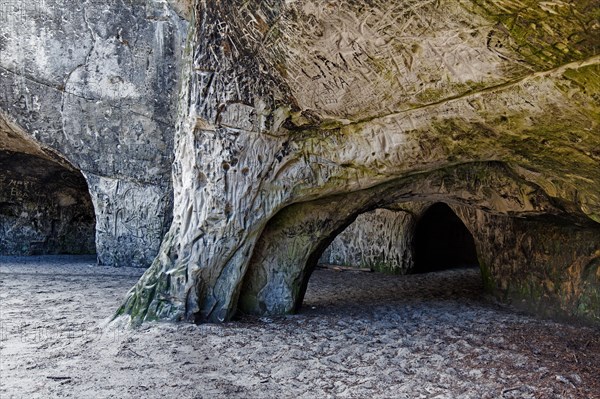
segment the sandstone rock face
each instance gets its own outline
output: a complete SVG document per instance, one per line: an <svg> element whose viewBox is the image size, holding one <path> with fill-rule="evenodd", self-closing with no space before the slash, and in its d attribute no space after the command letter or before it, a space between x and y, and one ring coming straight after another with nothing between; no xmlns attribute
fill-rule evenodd
<svg viewBox="0 0 600 399"><path fill-rule="evenodd" d="M580 250L550 261L563 271L575 262L585 264L570 281L582 292L583 275L595 275L599 236L596 222L600 221L599 109L597 1L563 2L450 0L431 2L396 1L342 2L317 1L226 3L208 0L198 2L190 42L191 53L184 66L173 179L175 200L174 221L158 256L119 312L134 322L156 319L223 322L239 309L256 313L281 313L298 309L311 269L330 242L361 213L405 201L438 201L475 208L490 215L492 226L498 217L535 219L548 214L586 231ZM527 255L511 263L530 276L540 272L536 253L543 248L530 245ZM565 302L560 311L597 321L598 312ZM492 292L503 292L496 266L483 266ZM559 302L565 296L555 276L545 295ZM483 257L484 244L477 242L478 256ZM507 227L507 237L521 234ZM472 224L485 223L479 215Z"/></svg>
<svg viewBox="0 0 600 399"><path fill-rule="evenodd" d="M475 238L484 283L490 292L495 294L497 298L538 314L571 319L576 318L598 324L600 289L600 252L599 247L600 229L597 223L575 222L554 216L539 216L531 218L513 218L505 216L493 216L480 210L458 206L454 208L469 227Z"/></svg>
<svg viewBox="0 0 600 399"><path fill-rule="evenodd" d="M355 221L336 237L329 247L322 254L318 263L365 268L369 268L376 271L391 273L404 274L410 271L413 267L412 246L413 229L416 222L413 214L403 211L394 211L386 209L376 209L376 210L359 215Z"/></svg>
<svg viewBox="0 0 600 399"><path fill-rule="evenodd" d="M118 313L134 323L150 320L225 321L239 309L252 313L280 313L298 310L311 270L333 239L363 213L407 203L448 203L472 233L488 291L505 299L518 298L532 304L549 303L557 313L598 322L598 258L600 254L600 109L599 0L549 2L505 0L378 1L240 1L196 0L190 9L188 2L138 1L106 4L88 0L66 4L53 0L32 6L25 2L10 2L10 10L19 10L1 25L1 117L25 132L19 136L57 151L86 177L95 211L99 258L106 263L143 263L151 257L168 221L170 182L173 194L172 223L150 268L130 293ZM11 142L4 150L15 152L24 145Z"/></svg>
<svg viewBox="0 0 600 399"><path fill-rule="evenodd" d="M47 151L57 153L84 174L94 206L96 221L96 247L100 263L112 265L147 266L157 253L160 241L170 222L172 201L170 178L176 107L177 84L188 24L182 2L173 5L161 0L144 0L125 2L47 0L42 2L3 0L0 4L0 118L23 132L20 141L33 140ZM1 149L16 152L22 147L14 141L2 143ZM53 219L50 211L40 210L39 218ZM21 162L17 157L6 162L15 164Z"/></svg>

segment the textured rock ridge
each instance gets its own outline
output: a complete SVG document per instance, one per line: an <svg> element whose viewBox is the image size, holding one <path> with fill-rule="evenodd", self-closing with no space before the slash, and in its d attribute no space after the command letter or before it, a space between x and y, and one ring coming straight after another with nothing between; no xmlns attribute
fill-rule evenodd
<svg viewBox="0 0 600 399"><path fill-rule="evenodd" d="M472 233L487 290L505 300L517 299L541 310L547 303L554 313L599 322L598 255L600 240L600 83L599 0L542 2L530 0L348 1L310 0L296 1L220 0L100 2L48 0L39 4L22 1L0 2L0 112L9 168L19 164L11 154L60 154L54 161L85 176L95 214L96 246L101 264L151 265L117 312L135 325L146 320L226 321L238 311L276 314L298 310L313 266L334 238L362 214L379 208L398 209L409 204L447 203ZM10 132L20 130L18 141Z"/></svg>
<svg viewBox="0 0 600 399"><path fill-rule="evenodd" d="M225 321L238 309L257 313L281 313L298 309L310 271L327 245L361 213L405 200L453 203L478 209L509 238L522 236L519 219L555 215L545 221L558 229L563 222L583 231L578 252L564 243L568 255L550 259L551 269L564 271L581 262L579 276L596 276L598 267L594 257L599 245L597 224L600 220L599 116L597 75L599 67L597 1L560 3L503 1L367 2L226 2L198 1L184 65L173 178L175 202L173 223L152 266L130 293L119 314L127 314L134 323L150 320ZM569 278L571 291L560 290L557 276L543 295L561 306L556 311L595 320L599 317L593 306L578 307L567 299L596 277ZM532 279L542 265L537 259L544 246L531 246L509 263ZM508 293L498 276L501 268L482 261L490 291ZM511 253L509 241L499 241L495 252ZM492 249L477 241L478 254L483 261L492 255L481 251ZM546 236L559 249L556 233ZM509 273L502 278L512 282L517 274ZM478 227L485 216L475 213ZM514 223L504 224L502 214ZM525 296L542 298L531 291ZM597 304L594 294L587 299Z"/></svg>

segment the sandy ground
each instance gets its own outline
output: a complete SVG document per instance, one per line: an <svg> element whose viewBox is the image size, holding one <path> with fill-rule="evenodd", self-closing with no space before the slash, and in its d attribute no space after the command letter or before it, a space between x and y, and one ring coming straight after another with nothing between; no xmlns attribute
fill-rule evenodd
<svg viewBox="0 0 600 399"><path fill-rule="evenodd" d="M313 274L302 314L272 319L245 318L224 325L148 324L135 331L102 326L140 274L139 269L113 269L94 266L94 259L70 257L0 258L1 338L0 398L424 398L600 398L600 330L531 318L484 300L477 270L458 270L402 277L360 272L318 270Z"/></svg>

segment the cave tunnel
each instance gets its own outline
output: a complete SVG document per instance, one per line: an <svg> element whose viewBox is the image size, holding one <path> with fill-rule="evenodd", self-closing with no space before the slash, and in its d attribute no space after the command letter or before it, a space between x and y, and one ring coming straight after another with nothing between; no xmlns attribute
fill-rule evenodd
<svg viewBox="0 0 600 399"><path fill-rule="evenodd" d="M414 266L412 273L424 273L464 267L478 267L479 264L474 239L465 225L449 206L444 203L436 203L427 209L418 221L415 230L413 238Z"/></svg>
<svg viewBox="0 0 600 399"><path fill-rule="evenodd" d="M3 149L0 153L0 255L13 255L18 256L68 254L95 254L95 215L86 180L81 172L54 154L20 152Z"/></svg>

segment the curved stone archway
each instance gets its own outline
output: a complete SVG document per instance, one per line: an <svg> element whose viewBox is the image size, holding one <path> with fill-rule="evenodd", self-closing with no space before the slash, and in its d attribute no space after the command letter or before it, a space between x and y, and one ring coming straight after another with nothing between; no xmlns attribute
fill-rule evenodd
<svg viewBox="0 0 600 399"><path fill-rule="evenodd" d="M75 169L70 169L56 162L29 154L5 151L0 151L0 255L88 254L95 254L95 213L84 176Z"/></svg>
<svg viewBox="0 0 600 399"><path fill-rule="evenodd" d="M476 248L473 236L461 220L448 205L441 203L435 203L426 209L417 222L414 231L413 241L414 255L414 266L410 272L415 273L424 273L459 267L472 266L479 266Z"/></svg>
<svg viewBox="0 0 600 399"><path fill-rule="evenodd" d="M80 171L65 159L51 150L45 149L15 126L0 118L0 255L90 254L96 254L95 234L96 230L95 212L86 179Z"/></svg>
<svg viewBox="0 0 600 399"><path fill-rule="evenodd" d="M480 251L486 240L522 240L519 218L565 214L571 225L585 225L586 245L552 239L556 248L566 248L550 265L563 272L574 262L589 265L599 249L594 223L600 221L600 179L597 125L598 28L594 18L595 1L571 2L569 7L550 6L533 1L482 2L478 1L407 2L342 2L337 5L320 1L283 2L197 0L183 64L173 172L174 203L173 222L154 263L128 295L118 313L134 324L148 320L225 321L234 316L239 299L253 309L294 310L316 253L336 230L361 212L401 201L440 201L470 207L468 224ZM505 264L533 279L542 267L542 245L526 245L527 257L515 257ZM506 283L518 274L490 259L481 266L490 291L505 292ZM474 165L494 161L504 166L508 188ZM553 273L544 295L565 298ZM570 299L563 309L597 318L598 311L580 308ZM321 200L322 216L304 213L315 206ZM455 173L460 165L468 165L459 178ZM336 200L339 208L328 208L326 202ZM494 232L481 224L488 217ZM262 247L279 249L272 256ZM551 33L539 26L557 27Z"/></svg>
<svg viewBox="0 0 600 399"><path fill-rule="evenodd" d="M478 252L484 252L485 263L482 267L482 277L489 293L499 293L513 279L521 280L523 276L505 268L509 263L513 268L521 264L523 268L519 273L538 273L537 268L547 266L534 263L527 264L528 259L534 259L537 249L513 259L508 263L487 262L506 250L501 244L496 247L488 246L490 230L500 237L513 237L512 227L505 225L517 217L535 218L542 213L563 215L565 211L559 207L538 188L515 177L505 165L497 163L462 164L456 167L402 179L364 190L293 205L283 210L270 220L257 242L240 290L238 308L242 313L268 315L291 313L300 309L309 278L323 252L336 236L354 221L358 215L380 207L393 206L413 214L416 220L422 220L432 208L434 213L441 207L444 213L451 212L453 226L459 223L474 242L469 257L456 259L461 263L465 260L478 262ZM558 258L553 264L557 267L564 266L565 259ZM477 180L465 178L474 173L481 178ZM452 205L434 205L440 202L452 203ZM573 262L581 255L573 255ZM406 230L413 234L416 228ZM593 228L588 234L595 234ZM577 245L573 242L564 245Z"/></svg>

